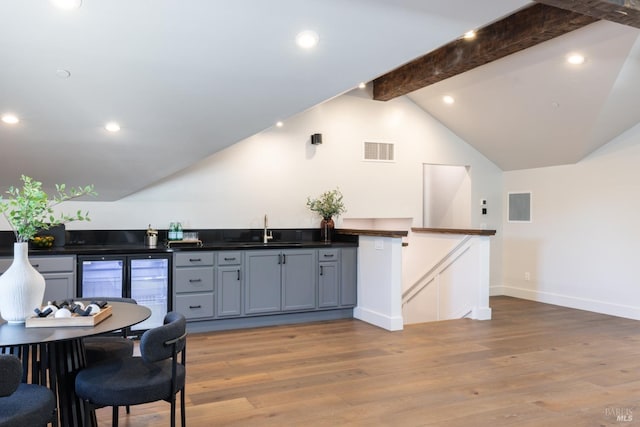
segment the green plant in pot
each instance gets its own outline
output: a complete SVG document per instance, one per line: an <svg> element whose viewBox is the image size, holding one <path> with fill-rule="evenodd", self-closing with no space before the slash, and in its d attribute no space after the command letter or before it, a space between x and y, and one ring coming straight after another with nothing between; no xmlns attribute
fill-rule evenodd
<svg viewBox="0 0 640 427"><path fill-rule="evenodd" d="M321 226L321 239L328 243L331 239L335 224L333 218L334 216L338 216L347 211L346 210L343 200L343 196L338 187L335 189L326 191L319 196L318 198L312 199L308 196L306 204L309 209L322 217Z"/></svg>
<svg viewBox="0 0 640 427"><path fill-rule="evenodd" d="M65 184L60 185L56 184L56 194L51 198L42 188L42 183L30 177L22 175L21 179L23 183L22 187L11 187L6 192L7 196L0 196L0 210L14 233L16 241L14 245L14 259L12 264L6 272L0 276L0 316L11 323L22 323L32 313L33 309L41 305L45 289L44 278L30 264L28 258L28 242L39 233L52 227L74 221L89 221L88 212L77 211L74 215L60 213L57 217L54 213L54 208L62 202L88 195L92 196L96 195L92 185L80 188L66 188Z"/></svg>

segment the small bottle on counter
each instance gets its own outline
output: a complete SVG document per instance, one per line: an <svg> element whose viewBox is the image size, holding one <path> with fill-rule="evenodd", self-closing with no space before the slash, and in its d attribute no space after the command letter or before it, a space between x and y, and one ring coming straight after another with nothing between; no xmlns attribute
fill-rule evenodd
<svg viewBox="0 0 640 427"><path fill-rule="evenodd" d="M176 224L175 222L171 222L169 227L168 236L168 240L177 240L177 229Z"/></svg>
<svg viewBox="0 0 640 427"><path fill-rule="evenodd" d="M176 225L176 240L183 240L183 229L181 223L182 222L177 222Z"/></svg>

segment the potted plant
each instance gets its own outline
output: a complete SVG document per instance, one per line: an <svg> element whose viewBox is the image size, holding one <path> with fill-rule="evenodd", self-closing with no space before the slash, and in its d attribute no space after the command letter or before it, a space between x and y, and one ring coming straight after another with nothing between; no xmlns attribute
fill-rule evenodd
<svg viewBox="0 0 640 427"><path fill-rule="evenodd" d="M306 206L313 212L315 212L323 218L321 222L321 239L326 242L330 242L335 224L333 218L334 216L338 216L346 211L343 201L343 196L338 187L335 189L326 191L317 198L315 199L307 198Z"/></svg>
<svg viewBox="0 0 640 427"><path fill-rule="evenodd" d="M0 196L0 210L13 231L16 239L14 246L14 259L12 264L6 272L0 276L0 316L12 323L23 323L35 307L39 307L42 303L45 287L44 278L31 265L28 260L28 242L36 236L40 231L73 221L89 221L88 212L77 211L74 215L64 214L54 215L54 207L63 202L83 196L96 194L91 185L83 188L71 188L67 190L64 184L60 185L56 184L56 195L50 198L48 194L42 189L42 183L22 174L21 179L23 183L22 188L12 187L5 193L9 196L4 197Z"/></svg>

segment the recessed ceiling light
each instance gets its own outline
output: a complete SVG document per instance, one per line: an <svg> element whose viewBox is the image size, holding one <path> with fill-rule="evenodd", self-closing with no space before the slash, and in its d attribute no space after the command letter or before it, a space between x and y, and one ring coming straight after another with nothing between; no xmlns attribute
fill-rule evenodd
<svg viewBox="0 0 640 427"><path fill-rule="evenodd" d="M20 122L19 118L13 114L6 114L1 117L2 122L6 123L7 124L16 124Z"/></svg>
<svg viewBox="0 0 640 427"><path fill-rule="evenodd" d="M567 58L567 62L574 65L580 65L584 63L585 62L585 58L584 56L580 54L574 53L575 54L570 54Z"/></svg>
<svg viewBox="0 0 640 427"><path fill-rule="evenodd" d="M116 122L110 122L105 125L105 129L110 132L117 132L121 130L120 125Z"/></svg>
<svg viewBox="0 0 640 427"><path fill-rule="evenodd" d="M51 0L52 4L57 8L66 10L77 9L82 5L82 0Z"/></svg>
<svg viewBox="0 0 640 427"><path fill-rule="evenodd" d="M366 88L366 84L365 82L361 82L360 84L359 82L358 88L360 89L364 89Z"/></svg>
<svg viewBox="0 0 640 427"><path fill-rule="evenodd" d="M442 97L444 103L450 105L454 103L455 101L455 100L452 96L448 95L446 95Z"/></svg>
<svg viewBox="0 0 640 427"><path fill-rule="evenodd" d="M476 36L476 32L473 30L469 31L467 31L463 36L463 38L467 40L471 40L475 38Z"/></svg>
<svg viewBox="0 0 640 427"><path fill-rule="evenodd" d="M278 121L277 123L276 121L276 127L283 127L283 125L284 125L282 121Z"/></svg>
<svg viewBox="0 0 640 427"><path fill-rule="evenodd" d="M314 31L306 30L308 31L303 31L299 33L296 37L296 42L298 46L305 49L309 49L314 47L318 44L319 38L318 34Z"/></svg>

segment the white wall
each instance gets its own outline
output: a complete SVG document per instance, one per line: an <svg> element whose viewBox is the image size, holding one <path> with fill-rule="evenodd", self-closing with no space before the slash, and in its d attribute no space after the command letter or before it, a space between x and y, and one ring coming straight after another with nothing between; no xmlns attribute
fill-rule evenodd
<svg viewBox="0 0 640 427"><path fill-rule="evenodd" d="M189 228L233 228L260 227L264 213L269 214L271 227L313 227L321 220L309 212L304 204L308 195L314 197L326 190L339 185L348 209L345 218L406 217L414 218L414 226L421 226L422 206L422 163L471 165L473 199L488 198L496 207L500 200L501 171L491 162L406 98L401 98L388 102L379 102L357 96L343 95L288 120L282 128L273 128L238 143L203 160L198 164L149 188L116 202L69 203L63 206L67 210L86 207L92 214L92 223L73 223L69 229L96 229L145 228L149 222L160 228L166 228L171 220L180 220ZM363 141L396 142L397 163L361 162ZM481 217L478 209L472 217L472 225L478 227L483 221L492 229L501 225L500 212L495 208L492 215ZM311 133L323 133L323 145L310 145Z"/></svg>
<svg viewBox="0 0 640 427"><path fill-rule="evenodd" d="M361 236L359 241L358 254L358 302L353 313L354 317L391 331L403 330L402 303L402 285L401 281L402 257L402 242L400 238Z"/></svg>
<svg viewBox="0 0 640 427"><path fill-rule="evenodd" d="M89 209L92 222L69 224L68 229L145 229L149 223L158 228L167 228L170 221L180 220L186 228L261 228L264 214L268 214L271 228L319 227L320 218L309 212L305 204L307 196L315 197L325 190L340 186L347 209L344 218L413 218L413 226L422 226L422 184L423 164L469 165L472 184L472 200L489 199L489 215L481 217L479 205L472 211L471 226L478 228L482 222L489 228L501 228L501 171L496 166L405 97L386 102L371 101L361 92L340 96L285 121L284 127L270 129L240 142L153 186L116 202L71 202L62 206L66 210ZM362 162L362 145L364 141L396 143L396 161L392 163ZM323 144L316 146L309 144L312 133L323 133ZM493 256L492 270L498 278L500 256ZM499 249L499 242L493 241L493 245ZM339 217L337 227L343 223Z"/></svg>
<svg viewBox="0 0 640 427"><path fill-rule="evenodd" d="M575 165L508 172L504 173L503 196L505 200L509 191L532 191L532 223L504 223L503 228L503 287L493 288L492 293L500 293L599 312L640 319L640 280L637 271L640 235L640 126L638 125ZM530 281L525 280L525 272L530 272Z"/></svg>
<svg viewBox="0 0 640 427"><path fill-rule="evenodd" d="M440 228L470 228L471 204L471 183L466 166L434 165L426 164L423 168L424 181L423 186L424 190L423 227Z"/></svg>

